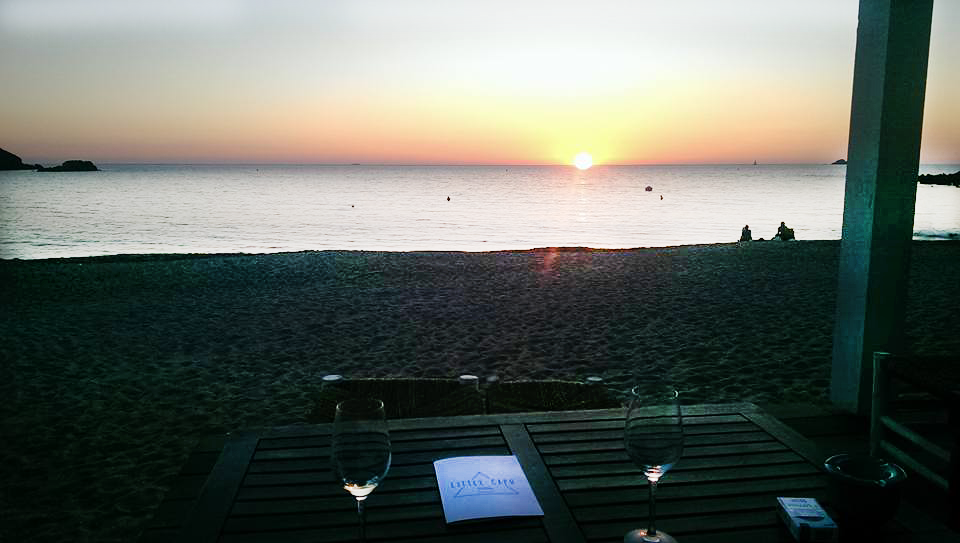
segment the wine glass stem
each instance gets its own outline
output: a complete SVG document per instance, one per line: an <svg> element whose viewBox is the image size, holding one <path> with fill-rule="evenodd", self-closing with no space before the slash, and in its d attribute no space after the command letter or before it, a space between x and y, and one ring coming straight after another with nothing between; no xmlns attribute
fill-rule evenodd
<svg viewBox="0 0 960 543"><path fill-rule="evenodd" d="M657 532L656 525L656 497L657 481L649 480L649 521L647 533L650 536L655 536Z"/></svg>
<svg viewBox="0 0 960 543"><path fill-rule="evenodd" d="M364 500L357 499L357 503L359 520L359 538L361 543L366 543L365 523L366 517L364 504Z"/></svg>

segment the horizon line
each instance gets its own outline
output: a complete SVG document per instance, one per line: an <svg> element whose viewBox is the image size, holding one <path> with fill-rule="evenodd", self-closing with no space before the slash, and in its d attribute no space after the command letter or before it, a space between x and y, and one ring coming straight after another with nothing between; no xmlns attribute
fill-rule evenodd
<svg viewBox="0 0 960 543"><path fill-rule="evenodd" d="M182 162L104 161L99 164L122 165L167 166L381 166L404 167L563 167L575 167L575 164L557 163L449 163L435 162L423 163L401 162L215 162ZM671 162L652 163L595 163L590 167L617 167L640 166L741 166L784 165L837 165L830 162ZM955 164L947 162L945 163L920 163L931 165L948 164Z"/></svg>
<svg viewBox="0 0 960 543"><path fill-rule="evenodd" d="M477 167L541 167L576 168L574 164L551 163L424 163L382 162L195 162L130 162L104 161L97 164L104 165L156 166L227 166L250 167L270 166L337 167ZM665 162L663 163L635 163L593 164L590 169L608 167L630 167L689 166L806 166L827 165L846 166L847 164L837 164L830 162L680 162L673 163ZM960 161L955 162L920 162L919 166L960 166Z"/></svg>

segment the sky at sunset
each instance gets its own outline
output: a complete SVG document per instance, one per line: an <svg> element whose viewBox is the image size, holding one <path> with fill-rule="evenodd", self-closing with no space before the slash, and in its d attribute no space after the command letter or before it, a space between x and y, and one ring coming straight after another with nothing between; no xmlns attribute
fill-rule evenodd
<svg viewBox="0 0 960 543"><path fill-rule="evenodd" d="M588 151L599 164L689 163L824 163L846 156L858 6L857 0L681 0L677 1L399 0L262 1L225 0L142 2L126 0L0 0L0 69L4 75L0 105L0 146L30 162L55 163L79 157L97 162L218 163L570 164L577 152ZM960 163L960 1L935 0L921 160L926 163Z"/></svg>

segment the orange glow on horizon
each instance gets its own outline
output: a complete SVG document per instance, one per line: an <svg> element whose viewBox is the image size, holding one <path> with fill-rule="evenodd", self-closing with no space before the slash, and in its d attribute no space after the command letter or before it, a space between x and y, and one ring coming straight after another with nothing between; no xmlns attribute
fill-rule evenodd
<svg viewBox="0 0 960 543"><path fill-rule="evenodd" d="M346 1L274 3L258 0L213 4L232 7L224 13L197 2L177 8L103 2L103 18L86 8L26 0L7 0L0 12L0 51L7 51L11 70L31 75L6 79L0 111L0 145L29 163L57 163L71 158L105 162L469 164L569 165L572 157L587 148L595 164L829 163L846 155L857 22L857 3L707 1L643 3L615 0L586 8L572 4L486 0L482 3L408 0L402 4ZM960 102L954 98L960 83L960 34L952 31L960 20L960 3L938 2L934 7L922 138L921 163L960 163ZM538 20L535 26L516 24L520 20Z"/></svg>

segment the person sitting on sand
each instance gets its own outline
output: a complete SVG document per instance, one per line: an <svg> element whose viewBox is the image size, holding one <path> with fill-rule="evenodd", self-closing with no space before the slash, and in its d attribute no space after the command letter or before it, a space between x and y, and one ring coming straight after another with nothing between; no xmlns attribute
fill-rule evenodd
<svg viewBox="0 0 960 543"><path fill-rule="evenodd" d="M786 227L784 222L782 221L780 225L774 238L782 241L786 241L790 240L795 239L793 229Z"/></svg>
<svg viewBox="0 0 960 543"><path fill-rule="evenodd" d="M749 230L749 225L745 225L742 230L741 237L739 241L743 242L746 241L751 241L752 239L752 234L750 228Z"/></svg>

